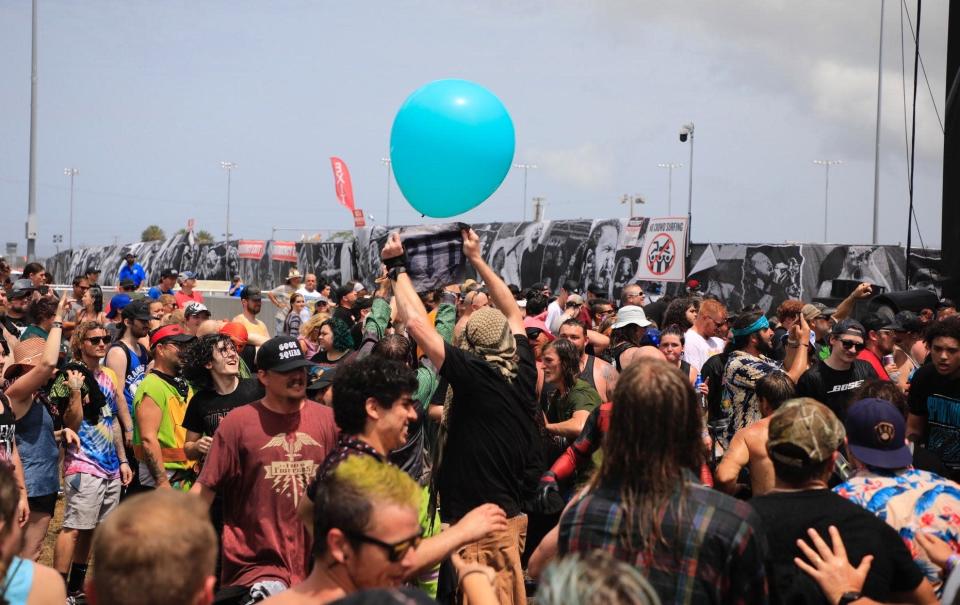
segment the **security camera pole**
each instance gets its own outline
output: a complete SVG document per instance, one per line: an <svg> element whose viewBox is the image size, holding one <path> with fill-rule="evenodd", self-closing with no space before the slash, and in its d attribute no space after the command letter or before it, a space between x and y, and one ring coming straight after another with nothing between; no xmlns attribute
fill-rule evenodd
<svg viewBox="0 0 960 605"><path fill-rule="evenodd" d="M680 133L680 141L685 143L689 137L690 148L689 169L688 202L688 231L686 239L686 256L689 257L691 250L692 222L692 200L694 145L694 124L691 122L682 126Z"/></svg>

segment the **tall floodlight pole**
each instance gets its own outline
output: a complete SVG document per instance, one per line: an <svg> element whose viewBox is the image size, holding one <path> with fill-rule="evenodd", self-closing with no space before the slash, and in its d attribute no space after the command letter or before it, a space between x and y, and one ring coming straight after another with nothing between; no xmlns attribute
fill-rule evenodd
<svg viewBox="0 0 960 605"><path fill-rule="evenodd" d="M843 163L843 160L813 160L813 164L825 166L825 181L824 216L823 243L827 243L828 239L828 216L829 194L829 181L830 167L834 165L839 165Z"/></svg>
<svg viewBox="0 0 960 605"><path fill-rule="evenodd" d="M878 54L878 83L875 140L875 157L873 215L872 230L872 242L875 246L878 242L879 218L879 166L880 144L881 108L882 77L883 31L885 0L881 0L880 21L879 49Z"/></svg>
<svg viewBox="0 0 960 605"><path fill-rule="evenodd" d="M231 183L231 178L232 170L238 167L238 164L227 161L221 161L220 164L222 169L226 170L227 174L227 185L226 208L226 225L225 238L228 250L229 249L230 235L230 205Z"/></svg>
<svg viewBox="0 0 960 605"><path fill-rule="evenodd" d="M673 169L682 167L683 163L658 163L657 166L659 167L668 169L668 214L672 214L672 173Z"/></svg>
<svg viewBox="0 0 960 605"><path fill-rule="evenodd" d="M527 185L528 169L536 169L539 167L534 164L518 163L520 164L514 164L514 167L522 169L524 172L522 198L523 216L523 221L526 222L526 212L527 190Z"/></svg>
<svg viewBox="0 0 960 605"><path fill-rule="evenodd" d="M64 174L70 177L69 217L68 245L70 250L73 251L73 242L74 208L74 178L79 175L79 170L76 168L64 168Z"/></svg>
<svg viewBox="0 0 960 605"><path fill-rule="evenodd" d="M690 150L689 159L689 169L688 173L689 177L688 188L688 234L686 238L686 256L689 256L691 248L692 230L692 197L694 158L694 124L691 122L682 126L679 135L680 141L685 143L689 139Z"/></svg>
<svg viewBox="0 0 960 605"><path fill-rule="evenodd" d="M31 60L31 94L30 117L29 168L28 203L28 211L26 227L27 251L27 259L32 262L35 258L35 249L37 232L36 217L36 169L37 127L36 123L37 107L37 85L38 79L37 56L38 6L38 0L32 0Z"/></svg>
<svg viewBox="0 0 960 605"><path fill-rule="evenodd" d="M621 204L629 204L629 218L635 218L635 213L634 209L636 204L645 204L645 199L638 194L633 195L625 194L620 199Z"/></svg>
<svg viewBox="0 0 960 605"><path fill-rule="evenodd" d="M392 163L390 158L381 158L381 162L386 166L387 170L386 197L386 226L390 226L390 197L392 170Z"/></svg>

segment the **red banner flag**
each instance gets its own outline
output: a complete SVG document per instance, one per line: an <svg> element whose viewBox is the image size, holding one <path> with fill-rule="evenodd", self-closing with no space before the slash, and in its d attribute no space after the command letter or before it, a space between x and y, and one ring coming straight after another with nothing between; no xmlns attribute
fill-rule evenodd
<svg viewBox="0 0 960 605"><path fill-rule="evenodd" d="M271 258L273 261L290 262L297 262L298 260L296 246L296 242L290 241L273 241L271 247Z"/></svg>
<svg viewBox="0 0 960 605"><path fill-rule="evenodd" d="M346 164L339 158L335 157L330 157L334 176L334 181L336 194L339 201L342 205L352 212L355 210L351 178Z"/></svg>
<svg viewBox="0 0 960 605"><path fill-rule="evenodd" d="M263 256L265 248L265 240L238 240L238 254L239 258L243 259L260 260Z"/></svg>

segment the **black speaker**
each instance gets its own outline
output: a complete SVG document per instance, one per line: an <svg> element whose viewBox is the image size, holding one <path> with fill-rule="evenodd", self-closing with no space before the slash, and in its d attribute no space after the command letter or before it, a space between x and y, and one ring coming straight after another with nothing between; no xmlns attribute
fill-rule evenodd
<svg viewBox="0 0 960 605"><path fill-rule="evenodd" d="M900 311L907 310L918 314L923 308L935 309L939 301L936 292L924 289L887 292L871 298L867 301L867 313L875 313L890 318Z"/></svg>

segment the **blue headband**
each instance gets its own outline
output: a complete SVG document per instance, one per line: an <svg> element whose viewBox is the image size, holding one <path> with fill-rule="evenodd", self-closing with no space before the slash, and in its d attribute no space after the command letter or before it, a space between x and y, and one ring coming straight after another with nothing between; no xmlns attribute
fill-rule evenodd
<svg viewBox="0 0 960 605"><path fill-rule="evenodd" d="M733 333L734 337L742 337L761 330L769 328L769 322L765 316L761 315L755 322L745 328L733 329Z"/></svg>

